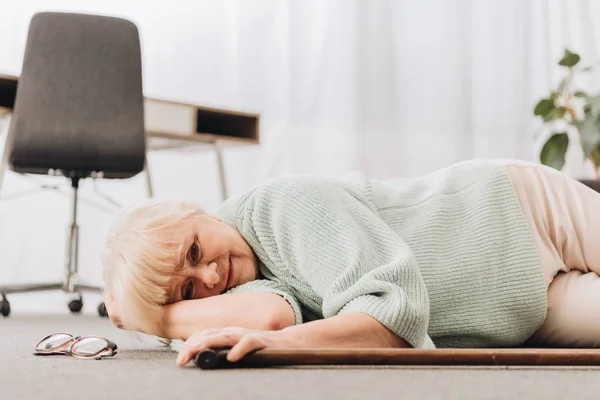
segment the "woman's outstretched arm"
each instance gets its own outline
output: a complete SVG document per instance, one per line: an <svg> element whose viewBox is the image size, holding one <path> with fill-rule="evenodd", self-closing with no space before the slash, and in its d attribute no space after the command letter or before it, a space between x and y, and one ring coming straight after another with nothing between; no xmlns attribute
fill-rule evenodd
<svg viewBox="0 0 600 400"><path fill-rule="evenodd" d="M275 293L257 292L241 292L239 293L229 293L202 299L182 301L163 306L160 321L156 321L154 331L144 333L165 338L186 340L196 331L234 326L242 327L255 330L279 330L294 325L296 321L295 313L290 305L282 296ZM118 328L123 328L119 313L118 302L108 292L105 296L105 302L110 319Z"/></svg>
<svg viewBox="0 0 600 400"><path fill-rule="evenodd" d="M164 306L164 312L161 323L162 331L157 336L175 339L186 340L196 331L234 326L257 330L280 330L295 324L295 316L292 308L284 298L274 293L260 293L245 292L225 294L201 299L183 301Z"/></svg>

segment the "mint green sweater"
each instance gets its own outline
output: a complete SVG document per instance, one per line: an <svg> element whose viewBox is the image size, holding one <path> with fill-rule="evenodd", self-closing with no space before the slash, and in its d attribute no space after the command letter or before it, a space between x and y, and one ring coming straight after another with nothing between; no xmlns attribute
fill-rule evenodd
<svg viewBox="0 0 600 400"><path fill-rule="evenodd" d="M342 179L296 176L276 178L240 196L228 199L216 214L238 230L258 256L261 275L259 279L234 288L228 292L273 292L282 295L294 309L297 324L350 312L361 312L371 316L417 348L454 347L507 347L521 345L539 328L546 315L546 288L537 251L520 204L504 171L492 162L476 161L458 163L421 178L380 181L369 179L360 173L352 173Z"/></svg>

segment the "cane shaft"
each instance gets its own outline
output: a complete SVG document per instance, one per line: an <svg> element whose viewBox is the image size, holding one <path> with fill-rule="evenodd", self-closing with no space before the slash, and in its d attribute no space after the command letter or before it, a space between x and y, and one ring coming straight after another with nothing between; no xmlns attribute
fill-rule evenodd
<svg viewBox="0 0 600 400"><path fill-rule="evenodd" d="M522 366L533 365L556 365L587 366L600 365L600 350L592 349L548 349L519 348L515 349L436 349L432 350L410 349L280 349L267 349L248 354L241 361L234 363L230 363L226 360L227 350L209 350L203 357L207 358L207 353L217 361L205 363L203 369L231 368L242 367L262 367L294 365L461 365L469 366L478 365L518 365Z"/></svg>

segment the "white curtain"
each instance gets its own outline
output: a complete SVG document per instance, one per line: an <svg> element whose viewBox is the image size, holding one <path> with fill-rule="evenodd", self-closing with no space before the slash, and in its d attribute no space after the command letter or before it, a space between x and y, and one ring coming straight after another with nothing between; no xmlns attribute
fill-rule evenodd
<svg viewBox="0 0 600 400"><path fill-rule="evenodd" d="M335 175L357 169L378 178L422 175L458 160L477 157L497 157L536 160L539 144L534 137L538 122L531 117L534 104L562 78L556 64L566 46L581 53L586 63L598 59L598 20L600 4L586 0L418 0L223 0L171 1L59 0L0 0L0 72L19 74L29 18L37 11L77 11L128 17L138 24L142 39L145 95L261 113L261 146L230 149L225 153L230 194L237 194L273 176L290 173L312 173ZM34 195L0 202L0 284L61 279L70 200L51 191ZM149 156L158 198L188 197L203 203L209 210L216 208L219 202L215 156L208 151L195 154L159 153ZM92 283L101 283L100 252L112 215L83 204L80 209L81 242L80 278ZM61 294L11 295L14 312L51 309L68 312ZM144 182L141 176L130 180L98 183L100 188L125 204L144 199ZM3 195L32 187L29 182L12 174L6 176ZM567 172L580 176L587 172L576 151L571 151ZM82 183L82 198L96 199L91 183ZM87 296L85 311L93 311L99 297Z"/></svg>

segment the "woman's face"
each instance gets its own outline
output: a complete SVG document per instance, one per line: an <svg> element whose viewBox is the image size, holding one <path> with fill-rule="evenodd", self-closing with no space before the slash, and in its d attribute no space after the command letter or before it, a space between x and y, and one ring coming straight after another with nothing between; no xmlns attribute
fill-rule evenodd
<svg viewBox="0 0 600 400"><path fill-rule="evenodd" d="M194 299L199 299L221 294L231 288L257 279L258 271L256 257L251 248L237 231L217 218L206 214L187 219L182 223L181 246L179 254L180 260L178 271L182 271L182 278L176 286L171 296L171 302Z"/></svg>

